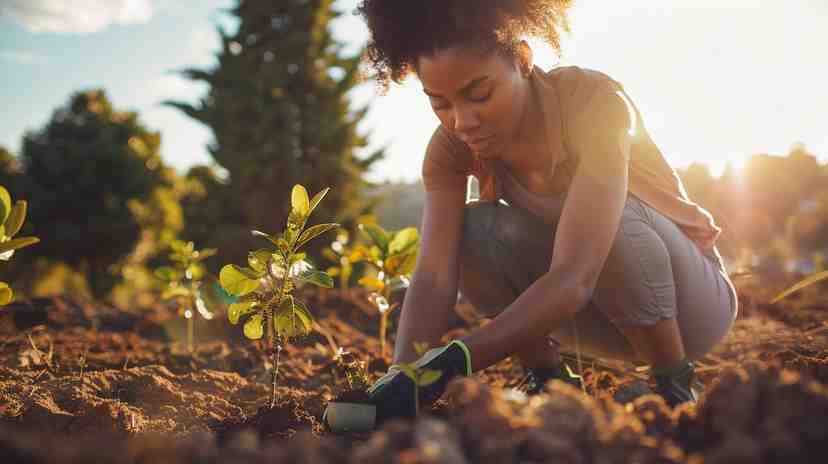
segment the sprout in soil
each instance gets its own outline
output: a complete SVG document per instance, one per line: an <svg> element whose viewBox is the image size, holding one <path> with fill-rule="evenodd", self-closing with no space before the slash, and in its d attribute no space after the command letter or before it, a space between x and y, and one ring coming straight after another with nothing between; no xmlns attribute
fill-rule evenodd
<svg viewBox="0 0 828 464"><path fill-rule="evenodd" d="M306 254L299 251L301 247L314 238L339 226L335 223L317 224L305 229L307 219L329 190L327 187L310 199L305 188L297 184L292 189L291 210L288 216L286 228L282 234L272 235L253 230L253 235L264 239L271 245L267 248L258 249L248 254L248 266L225 265L220 272L220 283L226 292L239 299L228 308L228 317L232 324L243 322L243 332L246 337L257 341L266 335L266 347L272 361L272 390L271 407L275 407L279 357L283 343L293 338L308 334L312 329L314 323L311 313L304 303L291 294L298 283L307 283L329 288L333 286L332 278L324 272L315 269L305 260Z"/></svg>
<svg viewBox="0 0 828 464"><path fill-rule="evenodd" d="M162 299L175 301L178 307L178 311L187 321L187 348L190 353L194 348L194 319L196 311L206 320L212 319L214 315L207 307L201 293L201 288L206 271L201 261L216 254L216 249L210 249L196 250L193 241L185 242L180 240L176 240L171 243L171 250L168 258L173 262L173 266L162 266L155 270L155 275L167 284L161 296Z"/></svg>
<svg viewBox="0 0 828 464"><path fill-rule="evenodd" d="M418 368L415 363L408 363L404 364L394 364L389 369L397 369L413 381L415 388L415 411L419 412L419 388L428 386L440 379L442 372L438 370ZM415 342L414 347L418 357L422 357L428 349L428 344L421 342Z"/></svg>
<svg viewBox="0 0 828 464"><path fill-rule="evenodd" d="M362 277L359 281L360 285L372 292L369 296L369 300L377 309L380 314L379 338L382 356L386 357L386 335L389 316L399 303L390 304L391 293L408 288L410 276L414 269L419 251L419 236L416 228L410 227L390 232L375 224L363 223L358 227L372 243L370 248L360 245L356 246L351 254L350 262L356 262L363 261L374 268L375 274Z"/></svg>
<svg viewBox="0 0 828 464"><path fill-rule="evenodd" d="M26 217L27 205L26 201L22 200L18 200L12 204L12 199L9 193L4 187L0 186L0 260L7 261L11 258L16 250L40 242L39 238L35 237L25 237L13 238L20 230ZM13 298L13 292L9 285L4 282L0 282L0 306L4 306L10 303Z"/></svg>

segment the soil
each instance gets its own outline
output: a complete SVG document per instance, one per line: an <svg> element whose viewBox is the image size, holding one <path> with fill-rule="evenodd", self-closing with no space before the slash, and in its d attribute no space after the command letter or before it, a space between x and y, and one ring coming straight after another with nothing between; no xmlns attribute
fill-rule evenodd
<svg viewBox="0 0 828 464"><path fill-rule="evenodd" d="M687 463L826 462L828 455L828 303L819 292L805 292L771 305L772 291L750 281L738 283L741 305L739 319L727 339L697 363L697 372L705 387L701 403L671 409L656 395L645 395L625 404L617 401L633 386L647 382L646 368L600 359L580 359L587 394L559 382L550 383L548 393L529 398L516 391L525 379L520 365L508 359L467 379L452 382L444 398L415 421L392 421L371 434L333 435L320 422L325 405L334 398L360 400L347 373L359 366L373 380L388 369L376 336L378 321L361 290L303 290L303 298L317 318L318 328L312 335L287 345L281 353L276 407L270 408L270 363L258 344L243 339L240 328L229 325L223 316L196 324L197 349L189 354L181 341L186 324L164 305L142 313L64 297L34 300L0 309L0 463L137 462L411 463L627 463ZM461 300L449 339L475 325L472 307Z"/></svg>

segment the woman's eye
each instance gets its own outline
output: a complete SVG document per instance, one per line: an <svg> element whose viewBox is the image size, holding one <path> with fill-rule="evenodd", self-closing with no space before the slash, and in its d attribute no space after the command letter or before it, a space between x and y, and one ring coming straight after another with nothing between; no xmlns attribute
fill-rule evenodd
<svg viewBox="0 0 828 464"><path fill-rule="evenodd" d="M493 92L493 90L489 90L488 92L482 95L478 96L469 96L469 100L473 102L480 103L484 102L490 98Z"/></svg>

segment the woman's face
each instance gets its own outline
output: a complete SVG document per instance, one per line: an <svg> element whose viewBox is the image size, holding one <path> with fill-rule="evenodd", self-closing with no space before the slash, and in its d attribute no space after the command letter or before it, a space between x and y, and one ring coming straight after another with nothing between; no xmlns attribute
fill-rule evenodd
<svg viewBox="0 0 828 464"><path fill-rule="evenodd" d="M454 132L478 156L485 159L499 156L516 136L526 102L529 88L526 68L531 69L531 64L521 63L518 58L510 59L497 52L492 52L483 56L462 47L451 47L423 57L418 60L417 73L434 111L444 127Z"/></svg>

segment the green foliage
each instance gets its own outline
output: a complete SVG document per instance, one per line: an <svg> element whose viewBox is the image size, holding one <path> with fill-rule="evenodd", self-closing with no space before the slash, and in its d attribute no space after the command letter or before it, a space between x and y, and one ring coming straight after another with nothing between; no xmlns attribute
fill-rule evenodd
<svg viewBox="0 0 828 464"><path fill-rule="evenodd" d="M301 184L315 192L328 185L337 185L338 195L320 206L320 215L350 225L356 216L370 209L374 203L363 198L362 190L371 185L362 177L383 155L381 151L358 159L355 153L367 145L367 139L356 131L368 108L351 109L349 93L358 84L360 55L342 56L342 45L331 36L329 24L341 14L333 10L333 0L305 2L276 2L265 0L241 0L230 12L239 23L237 31L231 34L219 27L222 44L217 66L208 70L188 69L181 71L185 77L209 85L208 93L196 103L165 102L213 130L214 140L210 152L215 162L228 173L226 185L208 187L209 196L221 195L201 202L213 213L207 214L193 202L192 214L205 221L204 226L193 224L211 236L189 235L203 243L218 247L235 262L244 260L245 250L230 249L233 243L240 244L238 231L209 225L238 224L246 233L251 229L278 230L280 219L291 213L286 205L274 204L273 198L287 198L293 184ZM226 208L219 214L235 216L237 220L222 222L208 202ZM316 256L324 244L311 241L306 250L310 256Z"/></svg>
<svg viewBox="0 0 828 464"><path fill-rule="evenodd" d="M26 218L27 204L25 200L18 200L13 203L11 196L5 188L0 185L0 260L7 261L14 255L15 250L38 243L40 239L36 237L22 237L14 238L20 230ZM10 303L13 298L13 292L9 285L4 282L0 282L0 306L4 306Z"/></svg>
<svg viewBox="0 0 828 464"><path fill-rule="evenodd" d="M165 288L160 298L167 300L173 300L178 304L179 314L187 318L188 326L188 337L187 344L189 351L193 350L194 327L193 320L196 312L209 321L213 315L203 297L201 288L205 277L207 273L203 264L204 260L216 254L217 249L210 249L196 250L193 241L186 242L179 240L174 240L171 244L168 258L174 264L170 266L163 266L156 269L154 275L165 283Z"/></svg>
<svg viewBox="0 0 828 464"><path fill-rule="evenodd" d="M137 113L115 110L104 92L99 89L72 94L67 104L56 110L43 128L25 135L20 159L23 173L16 182L20 192L38 207L31 212L29 220L44 242L34 250L33 256L63 262L85 273L96 296L106 296L121 277L121 268L151 229L154 240L162 240L181 228L181 213L174 190L175 172L163 164L159 152L162 136L157 132L151 132L139 122ZM145 256L155 249L145 243L141 251Z"/></svg>
<svg viewBox="0 0 828 464"><path fill-rule="evenodd" d="M409 283L409 278L415 267L420 245L418 230L412 226L396 231L387 231L379 225L371 223L360 223L359 228L371 242L371 246L357 245L348 255L348 263L364 262L373 268L374 273L363 276L359 281L360 285L371 291L369 298L381 314L379 333L380 337L381 351L385 356L386 337L388 318L391 312L397 307L396 303L392 305L388 303L392 293L407 288Z"/></svg>
<svg viewBox="0 0 828 464"><path fill-rule="evenodd" d="M438 370L426 369L418 367L416 361L411 363L401 363L392 365L390 369L397 369L413 381L415 388L415 402L418 402L419 395L418 390L421 387L425 387L434 383L442 377L442 372ZM428 349L428 344L421 342L415 342L414 347L418 357L422 357ZM418 403L414 409L419 409Z"/></svg>
<svg viewBox="0 0 828 464"><path fill-rule="evenodd" d="M327 187L310 199L304 186L298 184L293 187L291 194L291 206L285 229L281 233L273 235L253 230L253 235L267 241L268 247L249 252L246 266L228 264L221 268L219 277L221 285L227 293L239 299L228 308L228 318L233 325L242 322L245 337L256 340L266 336L268 347L275 355L280 351L282 342L307 334L312 330L314 320L307 306L291 294L298 284L307 283L322 287L333 287L333 280L325 273L314 269L305 259L306 255L298 250L312 239L339 226L338 224L320 224L306 228L308 218L328 192ZM276 372L278 359L274 362L273 385L273 404L275 404ZM274 351L274 345L277 341L280 345Z"/></svg>

